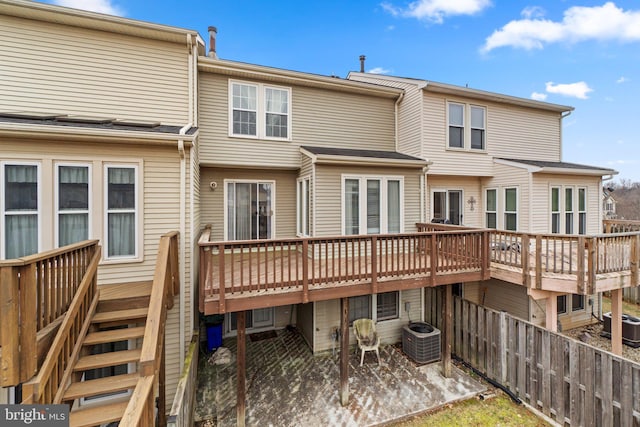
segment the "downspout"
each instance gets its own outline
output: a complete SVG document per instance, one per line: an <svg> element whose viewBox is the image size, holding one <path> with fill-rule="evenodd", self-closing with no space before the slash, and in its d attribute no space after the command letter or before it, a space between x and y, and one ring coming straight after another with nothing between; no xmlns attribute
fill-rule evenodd
<svg viewBox="0 0 640 427"><path fill-rule="evenodd" d="M563 135L562 120L570 115L571 115L572 111L571 110L563 114L562 114L559 120L560 120L560 161L562 161L563 141Z"/></svg>
<svg viewBox="0 0 640 427"><path fill-rule="evenodd" d="M399 126L398 122L399 110L399 103L403 100L404 96L404 90L399 96L395 103L394 108L394 131L395 145L395 149L396 153L398 151L399 139Z"/></svg>
<svg viewBox="0 0 640 427"><path fill-rule="evenodd" d="M529 171L528 170L528 175L529 193L528 197L529 205L529 212L528 217L529 215L529 221L528 228L527 232L532 233L533 231L533 214L534 210L533 201L533 172Z"/></svg>
<svg viewBox="0 0 640 427"><path fill-rule="evenodd" d="M184 141L181 137L177 143L177 147L180 158L180 180L179 211L180 221L179 229L181 242L179 252L179 261L180 281L182 285L179 294L179 322L180 326L179 331L179 351L180 371L181 373L184 366L185 352L184 341L185 343L185 292L184 288L185 278L185 244L184 246L186 232L186 160ZM184 136L188 130L192 127L191 122L179 130L179 135Z"/></svg>

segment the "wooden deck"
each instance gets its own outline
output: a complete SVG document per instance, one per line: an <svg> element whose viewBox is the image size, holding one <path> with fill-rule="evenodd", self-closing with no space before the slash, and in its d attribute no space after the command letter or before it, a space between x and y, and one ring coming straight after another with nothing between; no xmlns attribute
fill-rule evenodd
<svg viewBox="0 0 640 427"><path fill-rule="evenodd" d="M201 240L201 265L200 310L207 314L223 313L265 307L331 299L485 279L489 278L489 266L486 252L488 231L483 230L449 232L359 236L234 242L207 242L208 235L204 234Z"/></svg>

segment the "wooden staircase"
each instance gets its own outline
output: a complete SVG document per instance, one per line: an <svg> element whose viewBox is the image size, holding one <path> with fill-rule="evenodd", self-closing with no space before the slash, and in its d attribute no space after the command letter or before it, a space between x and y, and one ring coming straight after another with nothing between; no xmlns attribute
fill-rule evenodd
<svg viewBox="0 0 640 427"><path fill-rule="evenodd" d="M92 317L90 329L84 338L82 352L73 367L72 383L64 391L62 401L71 404L70 426L93 426L120 421L128 405L131 392L137 385L140 375L137 370L141 354L141 344L147 318L152 281L99 286L99 296L97 309ZM86 380L84 379L87 372L96 369L112 368L123 365L135 366L134 370L126 369L127 373ZM109 348L108 344L122 342L134 343L126 349L96 353L96 348L104 349ZM112 397L91 402L83 402L81 400L103 395L112 395Z"/></svg>

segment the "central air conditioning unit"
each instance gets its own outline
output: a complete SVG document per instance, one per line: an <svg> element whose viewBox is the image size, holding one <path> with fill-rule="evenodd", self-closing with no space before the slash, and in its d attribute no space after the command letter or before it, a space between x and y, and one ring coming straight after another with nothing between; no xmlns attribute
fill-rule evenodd
<svg viewBox="0 0 640 427"><path fill-rule="evenodd" d="M403 327L402 336L402 348L404 353L417 363L422 364L434 362L440 360L441 356L441 334L440 330L425 322L413 322Z"/></svg>

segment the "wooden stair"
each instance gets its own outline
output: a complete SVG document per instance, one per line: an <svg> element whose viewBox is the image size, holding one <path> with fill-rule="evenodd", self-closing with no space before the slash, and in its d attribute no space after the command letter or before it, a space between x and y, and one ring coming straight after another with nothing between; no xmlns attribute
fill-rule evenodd
<svg viewBox="0 0 640 427"><path fill-rule="evenodd" d="M83 340L83 352L73 367L75 381L66 388L63 397L63 401L71 404L70 427L95 426L120 421L129 402L128 394L123 393L135 389L140 375L136 372L84 380L86 371L139 363L141 350L137 348L93 354L94 346L125 341L139 343L144 335L151 285L150 281L112 285L100 285L99 290L99 301L97 310L91 321L91 328ZM104 395L112 395L114 397L82 403L80 400Z"/></svg>

